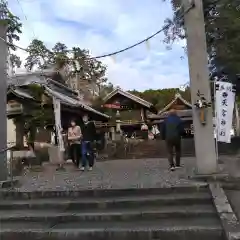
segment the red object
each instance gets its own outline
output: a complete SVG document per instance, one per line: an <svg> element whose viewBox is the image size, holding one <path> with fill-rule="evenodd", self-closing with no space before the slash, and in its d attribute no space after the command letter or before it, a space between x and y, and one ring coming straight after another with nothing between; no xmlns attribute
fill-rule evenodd
<svg viewBox="0 0 240 240"><path fill-rule="evenodd" d="M119 104L104 104L105 109L106 108L115 109L121 109L121 105Z"/></svg>

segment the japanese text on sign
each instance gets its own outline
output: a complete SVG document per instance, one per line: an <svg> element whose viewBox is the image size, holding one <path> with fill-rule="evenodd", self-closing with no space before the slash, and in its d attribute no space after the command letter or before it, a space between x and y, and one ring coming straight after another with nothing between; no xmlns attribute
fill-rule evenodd
<svg viewBox="0 0 240 240"><path fill-rule="evenodd" d="M217 140L221 142L225 142L229 143L231 140L230 129L231 131L232 125L233 111L234 105L235 95L233 92L233 88L231 83L227 82L217 82L217 88L218 86L220 87L216 89L216 114L217 120L216 124L217 134Z"/></svg>

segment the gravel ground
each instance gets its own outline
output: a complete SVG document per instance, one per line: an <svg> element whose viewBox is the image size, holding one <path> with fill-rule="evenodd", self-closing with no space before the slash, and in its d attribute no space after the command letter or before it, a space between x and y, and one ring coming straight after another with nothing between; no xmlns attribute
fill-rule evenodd
<svg viewBox="0 0 240 240"><path fill-rule="evenodd" d="M91 172L82 172L75 169L71 164L67 164L66 171L56 171L54 166L45 165L41 172L30 172L21 178L21 186L18 190L23 191L46 190L62 190L85 189L97 189L101 188L105 189L112 188L132 188L165 187L181 185L195 184L199 182L188 179L188 177L191 173L194 167L195 158L184 158L183 161L184 167L173 172L168 171L168 163L166 159L143 159L123 160L119 160L100 162L96 163L94 170Z"/></svg>
<svg viewBox="0 0 240 240"><path fill-rule="evenodd" d="M120 160L97 162L92 172L87 171L83 172L77 170L70 164L66 164L65 171L56 171L56 166L45 165L41 171L37 172L32 171L27 173L22 177L20 178L21 186L16 190L23 191L50 190L99 189L118 188L139 188L160 187L179 186L197 184L201 183L200 181L188 179L192 176L195 165L195 158L191 157L181 159L184 167L173 172L169 172L167 159L142 159ZM231 176L240 177L240 166L238 158L223 156L221 160L220 168L225 172L227 171Z"/></svg>

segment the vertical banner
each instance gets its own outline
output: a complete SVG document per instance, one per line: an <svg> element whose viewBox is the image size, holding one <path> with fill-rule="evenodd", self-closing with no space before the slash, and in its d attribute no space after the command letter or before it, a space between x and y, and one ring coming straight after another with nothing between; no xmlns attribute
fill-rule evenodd
<svg viewBox="0 0 240 240"><path fill-rule="evenodd" d="M235 99L235 92L233 91L233 87L232 83L226 82L221 82L221 81L216 83L216 101L215 103L217 119L216 123L217 131L217 141L221 142L230 143L231 141L231 132L232 126L233 114Z"/></svg>
<svg viewBox="0 0 240 240"><path fill-rule="evenodd" d="M61 131L62 128L61 123L61 105L60 100L54 97L53 98L54 113L55 117L55 124L56 132L58 140L58 143L60 151L64 151L65 150L64 145L63 139Z"/></svg>

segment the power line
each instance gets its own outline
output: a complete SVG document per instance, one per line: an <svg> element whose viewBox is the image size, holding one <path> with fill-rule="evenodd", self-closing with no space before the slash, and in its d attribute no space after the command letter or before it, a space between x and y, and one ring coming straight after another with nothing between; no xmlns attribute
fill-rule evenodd
<svg viewBox="0 0 240 240"><path fill-rule="evenodd" d="M148 41L156 36L162 32L170 27L173 23L171 22L167 24L162 28L150 36L132 45L120 50L107 54L101 55L94 58L98 59L96 58L102 58L119 54L120 53L124 52L144 43ZM180 17L176 18L176 20L179 20L184 17L184 15L188 13L195 5L192 3L190 7L185 11L184 12Z"/></svg>
<svg viewBox="0 0 240 240"><path fill-rule="evenodd" d="M167 24L159 30L153 34L146 38L134 44L120 50L116 51L110 53L97 56L88 58L89 59L98 59L113 56L118 54L129 50L144 43L149 41L149 40L153 38L162 32L170 27L173 23L171 22ZM14 47L24 51L29 52L29 50L20 46L7 42L4 38L0 37L0 39L10 46L14 46ZM189 8L186 9L183 14L175 19L175 21L181 20L191 9L195 7L195 5L196 4L192 3ZM67 52L73 52L73 50L67 50ZM54 52L48 51L51 53L53 53ZM18 1L20 0L16 0Z"/></svg>
<svg viewBox="0 0 240 240"><path fill-rule="evenodd" d="M19 5L21 10L26 22L28 23L32 31L34 39L35 37L36 39L36 33L35 35L34 29L30 23L30 21L29 21L27 16L24 11L21 2L20 4L20 0L15 0L17 1Z"/></svg>

